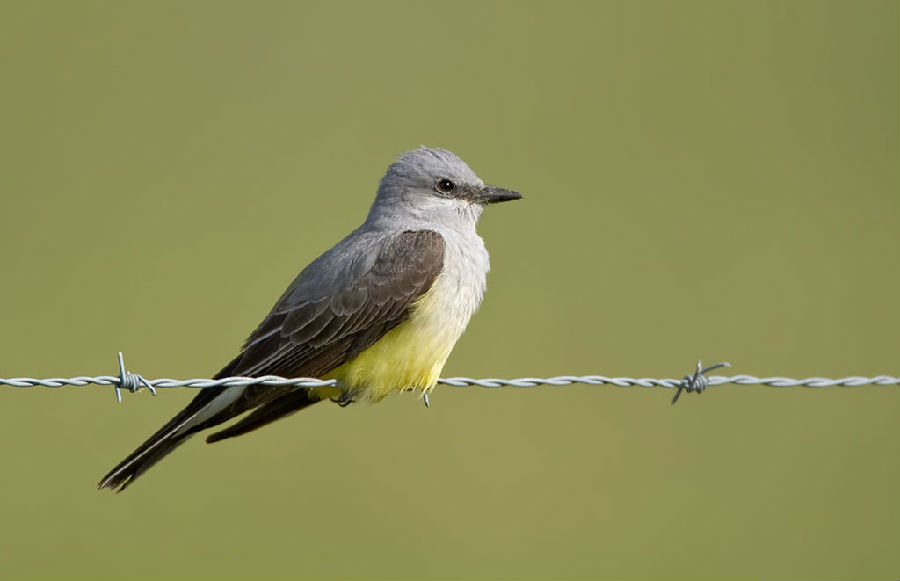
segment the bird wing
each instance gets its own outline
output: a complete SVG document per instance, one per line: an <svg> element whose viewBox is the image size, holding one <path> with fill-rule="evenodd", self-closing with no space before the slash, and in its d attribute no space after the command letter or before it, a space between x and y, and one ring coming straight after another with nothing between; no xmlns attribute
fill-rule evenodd
<svg viewBox="0 0 900 581"><path fill-rule="evenodd" d="M352 251L361 238L351 235L305 269L290 286L270 313L246 341L240 354L215 377L277 375L289 377L318 377L354 358L407 318L415 301L430 289L443 267L445 245L442 237L433 230L410 230L380 241L381 245L373 260L353 260L361 256L371 258L371 254ZM197 431L217 425L254 408L254 412L227 430L212 435L209 441L235 436L271 422L317 401L306 388L285 386L248 386L204 388L188 405L103 478L98 486L122 489Z"/></svg>
<svg viewBox="0 0 900 581"><path fill-rule="evenodd" d="M278 375L286 377L319 377L357 356L407 318L415 301L429 289L442 270L445 247L443 237L431 230L404 231L383 245L370 269L334 294L309 299L302 293L286 293L279 303L247 340L241 354L216 376L223 377L230 375ZM274 400L286 394L309 390L293 387L248 386L223 413L231 417Z"/></svg>

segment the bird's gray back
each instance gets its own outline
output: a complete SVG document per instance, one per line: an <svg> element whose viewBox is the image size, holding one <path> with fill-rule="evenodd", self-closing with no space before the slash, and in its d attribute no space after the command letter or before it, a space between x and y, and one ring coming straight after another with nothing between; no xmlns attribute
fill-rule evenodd
<svg viewBox="0 0 900 581"><path fill-rule="evenodd" d="M445 242L444 276L473 293L479 303L484 291L486 275L489 270L489 256L482 239L473 230L465 232L435 224L418 224L392 229L374 228L367 222L358 228L303 269L287 289L272 312L276 313L309 302L331 297L350 287L364 276L373 266L381 250L394 239L406 232L417 230L430 230L439 234Z"/></svg>

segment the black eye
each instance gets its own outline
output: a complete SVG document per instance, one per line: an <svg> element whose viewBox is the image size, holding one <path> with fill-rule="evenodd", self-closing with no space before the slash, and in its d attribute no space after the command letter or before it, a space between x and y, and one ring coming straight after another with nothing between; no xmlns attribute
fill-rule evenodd
<svg viewBox="0 0 900 581"><path fill-rule="evenodd" d="M443 193L448 193L452 192L455 188L455 184L451 181L447 179L441 179L436 186L439 191Z"/></svg>

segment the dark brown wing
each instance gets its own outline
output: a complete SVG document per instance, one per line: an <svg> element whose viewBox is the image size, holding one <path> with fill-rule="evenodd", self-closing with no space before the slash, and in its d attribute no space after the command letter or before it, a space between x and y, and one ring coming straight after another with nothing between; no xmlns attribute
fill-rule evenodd
<svg viewBox="0 0 900 581"><path fill-rule="evenodd" d="M352 359L408 317L411 304L429 289L443 267L444 243L440 235L430 230L406 231L395 237L382 247L372 267L361 277L335 295L279 306L257 329L246 344L240 356L228 366L228 372L237 375L279 375L287 377L317 377ZM244 393L273 391L265 386Z"/></svg>

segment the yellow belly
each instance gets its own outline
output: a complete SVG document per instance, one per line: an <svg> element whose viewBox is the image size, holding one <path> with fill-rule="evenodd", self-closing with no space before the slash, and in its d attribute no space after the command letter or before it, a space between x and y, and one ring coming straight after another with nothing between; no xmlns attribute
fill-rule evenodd
<svg viewBox="0 0 900 581"><path fill-rule="evenodd" d="M408 319L396 327L354 359L338 367L325 376L326 379L337 379L340 392L352 394L354 399L361 396L374 402L381 400L392 392L411 389L426 392L435 386L444 365L455 343L469 318L460 321L454 308L447 309L447 289L436 283L432 289L420 298Z"/></svg>

